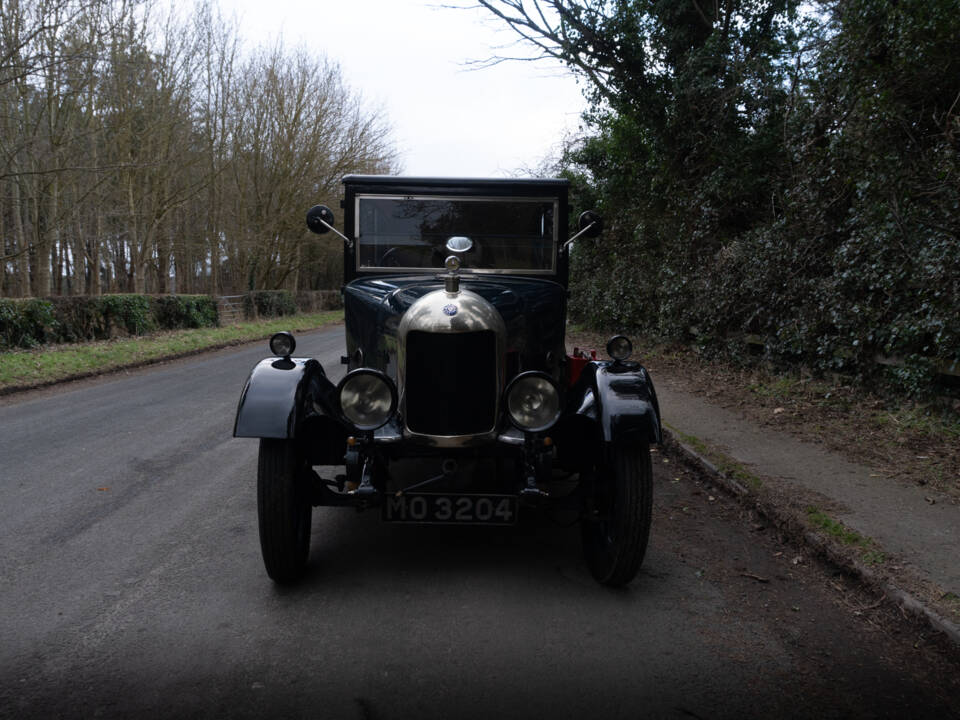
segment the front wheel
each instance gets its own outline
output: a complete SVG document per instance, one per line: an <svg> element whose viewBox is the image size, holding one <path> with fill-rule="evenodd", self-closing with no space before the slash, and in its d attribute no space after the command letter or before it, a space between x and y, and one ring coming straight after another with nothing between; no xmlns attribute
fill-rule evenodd
<svg viewBox="0 0 960 720"><path fill-rule="evenodd" d="M586 562L594 578L600 583L611 586L624 586L635 577L643 560L648 542L652 513L652 467L649 449L646 444L613 444L607 450L603 462L597 463L593 479L593 507L580 524Z"/></svg>
<svg viewBox="0 0 960 720"><path fill-rule="evenodd" d="M305 463L300 458L291 440L261 439L258 464L258 510L259 532L262 555L268 576L279 584L293 582L303 574L309 553L312 505L300 473Z"/></svg>

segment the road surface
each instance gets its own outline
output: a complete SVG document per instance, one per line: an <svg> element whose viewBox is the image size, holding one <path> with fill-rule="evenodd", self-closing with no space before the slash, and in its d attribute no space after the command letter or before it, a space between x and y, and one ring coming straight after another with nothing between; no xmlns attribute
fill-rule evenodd
<svg viewBox="0 0 960 720"><path fill-rule="evenodd" d="M255 469L257 441L231 438L235 406L246 375L267 350L262 343L0 400L0 717L308 717L313 718L552 717L949 717L960 712L958 668L928 634L812 560L661 450L655 454L656 503L651 547L639 578L622 592L601 588L590 579L580 556L578 529L562 517L508 529L387 526L374 514L329 508L315 509L310 568L303 583L282 590L271 583L262 570L256 527ZM300 336L298 353L317 357L335 379L341 375L342 327Z"/></svg>

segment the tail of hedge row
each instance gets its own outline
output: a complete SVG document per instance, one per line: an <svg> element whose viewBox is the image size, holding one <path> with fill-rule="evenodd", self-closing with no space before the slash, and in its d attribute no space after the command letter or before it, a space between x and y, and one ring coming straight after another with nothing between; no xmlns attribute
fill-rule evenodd
<svg viewBox="0 0 960 720"><path fill-rule="evenodd" d="M301 291L294 293L287 290L275 290L273 291L252 291L243 295L242 300L244 315L246 319L268 318L291 315L301 312L316 312L326 310L338 309L342 307L342 299L338 290Z"/></svg>

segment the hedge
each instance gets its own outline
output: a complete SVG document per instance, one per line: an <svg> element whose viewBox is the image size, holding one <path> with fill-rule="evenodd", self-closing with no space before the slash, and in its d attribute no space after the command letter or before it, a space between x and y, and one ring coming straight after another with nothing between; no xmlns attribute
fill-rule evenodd
<svg viewBox="0 0 960 720"><path fill-rule="evenodd" d="M213 296L196 295L156 296L124 294L115 295L17 299L0 299L0 349L33 347L43 343L63 343L105 339L119 335L140 335L151 331L216 326L218 322L217 301Z"/></svg>
<svg viewBox="0 0 960 720"><path fill-rule="evenodd" d="M244 316L249 319L277 317L295 314L299 312L307 313L327 310L338 309L342 307L342 298L339 292L335 290L303 291L293 293L287 290L276 290L272 291L254 291L246 293L243 297Z"/></svg>
<svg viewBox="0 0 960 720"><path fill-rule="evenodd" d="M254 291L246 293L243 298L244 314L248 319L277 317L295 314L299 311L292 292L285 290L275 291Z"/></svg>
<svg viewBox="0 0 960 720"><path fill-rule="evenodd" d="M207 295L161 295L116 294L99 296L77 296L19 299L0 298L0 350L34 347L46 343L66 343L106 339L119 335L141 335L153 331L210 327L219 325L218 298ZM339 291L332 290L291 292L280 290L250 292L243 296L244 315L249 319L276 317L343 307Z"/></svg>

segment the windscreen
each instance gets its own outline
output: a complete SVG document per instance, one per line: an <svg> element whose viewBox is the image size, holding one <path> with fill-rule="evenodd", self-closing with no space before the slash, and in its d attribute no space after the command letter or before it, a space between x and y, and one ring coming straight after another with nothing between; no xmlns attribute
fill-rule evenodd
<svg viewBox="0 0 960 720"><path fill-rule="evenodd" d="M445 258L451 254L446 248L447 240L453 236L470 238L472 249L459 255L462 261L462 271L548 273L555 272L556 236L556 200L539 198L458 198L359 196L357 202L357 262L359 270L431 269L443 268Z"/></svg>

